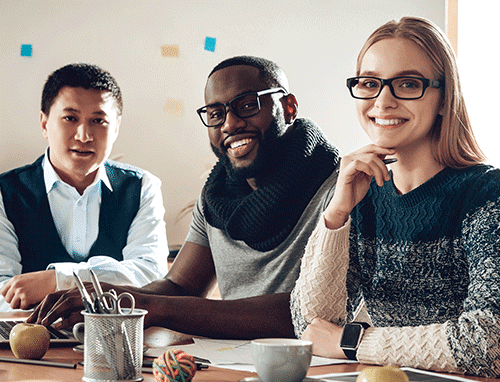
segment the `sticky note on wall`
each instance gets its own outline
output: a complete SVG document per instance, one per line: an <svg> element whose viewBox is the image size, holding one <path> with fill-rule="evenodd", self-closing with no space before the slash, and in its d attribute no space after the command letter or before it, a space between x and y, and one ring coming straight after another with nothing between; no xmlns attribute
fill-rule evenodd
<svg viewBox="0 0 500 382"><path fill-rule="evenodd" d="M22 44L21 47L21 56L26 57L31 57L33 52L32 45L30 44Z"/></svg>
<svg viewBox="0 0 500 382"><path fill-rule="evenodd" d="M161 53L163 57L178 57L179 55L179 46L177 45L163 45L161 48Z"/></svg>
<svg viewBox="0 0 500 382"><path fill-rule="evenodd" d="M215 51L216 39L217 38L207 37L206 36L205 43L205 50L213 52Z"/></svg>
<svg viewBox="0 0 500 382"><path fill-rule="evenodd" d="M172 116L182 116L183 112L183 102L182 100L174 99L167 99L165 110L166 114Z"/></svg>

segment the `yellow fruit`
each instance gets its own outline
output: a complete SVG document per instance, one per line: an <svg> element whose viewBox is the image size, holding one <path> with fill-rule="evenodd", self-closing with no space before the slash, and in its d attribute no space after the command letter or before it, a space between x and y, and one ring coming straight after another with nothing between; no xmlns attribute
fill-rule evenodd
<svg viewBox="0 0 500 382"><path fill-rule="evenodd" d="M48 350L50 342L50 335L48 329L42 325L22 322L15 325L10 332L9 341L11 349L16 358L29 359L41 359Z"/></svg>
<svg viewBox="0 0 500 382"><path fill-rule="evenodd" d="M364 368L358 376L355 382L409 382L409 379L405 372L396 367L389 365L391 366L375 367L368 367Z"/></svg>

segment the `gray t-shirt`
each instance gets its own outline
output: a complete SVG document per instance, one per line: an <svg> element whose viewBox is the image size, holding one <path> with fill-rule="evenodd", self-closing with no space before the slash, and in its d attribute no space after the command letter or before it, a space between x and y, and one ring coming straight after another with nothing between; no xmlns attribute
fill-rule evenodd
<svg viewBox="0 0 500 382"><path fill-rule="evenodd" d="M249 247L245 242L232 239L222 231L208 224L203 213L203 205L200 197L194 207L193 217L186 240L210 248L213 256L221 298L229 300L283 292L291 292L299 274L300 262L310 235L316 226L333 194L338 174L338 166L333 173L326 179L309 203L294 228L286 239L274 249L264 252L260 252Z"/></svg>

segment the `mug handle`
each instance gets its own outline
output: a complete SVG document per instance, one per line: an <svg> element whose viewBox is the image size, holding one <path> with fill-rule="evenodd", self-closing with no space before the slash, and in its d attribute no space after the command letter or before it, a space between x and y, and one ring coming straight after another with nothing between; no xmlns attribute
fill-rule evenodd
<svg viewBox="0 0 500 382"><path fill-rule="evenodd" d="M84 329L83 331L84 326L84 322L77 322L73 327L72 331L75 338L82 343L84 343Z"/></svg>

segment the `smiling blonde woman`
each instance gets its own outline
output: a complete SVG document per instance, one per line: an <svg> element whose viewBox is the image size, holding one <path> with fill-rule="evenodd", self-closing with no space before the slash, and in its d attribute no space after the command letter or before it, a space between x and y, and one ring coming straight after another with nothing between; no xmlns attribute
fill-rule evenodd
<svg viewBox="0 0 500 382"><path fill-rule="evenodd" d="M310 239L301 266L301 273L291 297L292 316L297 336L314 342L313 353L328 357L357 359L361 363L404 366L490 377L500 377L500 364L497 359L500 349L500 231L500 170L481 163L485 159L472 134L461 92L453 51L443 33L426 19L407 17L384 25L370 36L359 55L356 76L346 80L351 94L356 100L358 120L373 143L342 158L335 193L320 222ZM366 307L368 322L350 322L361 307ZM389 171L384 159L396 159Z"/></svg>

